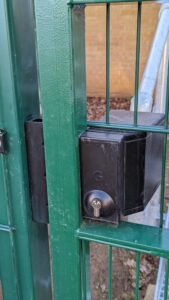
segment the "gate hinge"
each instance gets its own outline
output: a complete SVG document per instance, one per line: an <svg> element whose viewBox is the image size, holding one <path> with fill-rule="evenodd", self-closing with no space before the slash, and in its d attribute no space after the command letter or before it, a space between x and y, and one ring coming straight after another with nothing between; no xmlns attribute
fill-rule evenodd
<svg viewBox="0 0 169 300"><path fill-rule="evenodd" d="M0 154L5 154L7 152L6 145L6 132L4 130L0 129Z"/></svg>

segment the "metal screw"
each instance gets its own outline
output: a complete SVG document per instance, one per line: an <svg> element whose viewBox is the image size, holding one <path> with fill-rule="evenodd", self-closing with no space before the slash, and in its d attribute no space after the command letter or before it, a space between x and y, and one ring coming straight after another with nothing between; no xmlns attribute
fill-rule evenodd
<svg viewBox="0 0 169 300"><path fill-rule="evenodd" d="M100 217L100 211L102 204L100 200L96 199L94 199L91 204L94 210L94 217L98 217L96 218Z"/></svg>

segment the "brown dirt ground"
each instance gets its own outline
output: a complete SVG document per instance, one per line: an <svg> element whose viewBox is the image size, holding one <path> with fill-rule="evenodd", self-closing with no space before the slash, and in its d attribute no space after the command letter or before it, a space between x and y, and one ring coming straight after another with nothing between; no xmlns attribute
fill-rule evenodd
<svg viewBox="0 0 169 300"><path fill-rule="evenodd" d="M105 106L106 101L104 97L87 97L87 106L88 120L99 120L99 118L105 114L106 108L106 104ZM110 97L110 109L118 109L129 110L130 108L130 98L125 97L127 98L112 97L111 99Z"/></svg>
<svg viewBox="0 0 169 300"><path fill-rule="evenodd" d="M113 300L130 300L135 299L135 253L121 249L113 248L113 259L112 263L113 273L112 279L113 291ZM92 300L97 300L108 299L107 274L108 269L107 266L107 247L103 245L95 244L91 244L90 266L91 268L91 280ZM158 258L143 254L141 258L140 277L140 285L139 290L140 296L140 300L143 300L145 296L148 284L155 284L156 280L159 259ZM101 97L88 97L87 107L88 113L88 120L99 120L99 118L105 114L105 98ZM122 109L129 110L130 106L130 98L110 98L110 109Z"/></svg>
<svg viewBox="0 0 169 300"><path fill-rule="evenodd" d="M135 300L135 253L133 252L115 248L111 251L113 252L112 267L112 280L113 300ZM90 259L91 267L91 280L92 300L99 300L108 299L107 273L108 268L107 263L108 258L107 255L108 249L105 245L93 244L91 246L91 255ZM158 258L147 255L142 255L141 259L140 276L140 285L139 290L140 296L140 300L143 300L145 296L147 288L149 284L155 284L158 266Z"/></svg>

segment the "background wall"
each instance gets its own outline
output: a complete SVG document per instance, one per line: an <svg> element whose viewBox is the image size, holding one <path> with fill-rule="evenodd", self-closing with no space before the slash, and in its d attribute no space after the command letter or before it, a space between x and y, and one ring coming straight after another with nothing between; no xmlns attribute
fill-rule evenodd
<svg viewBox="0 0 169 300"><path fill-rule="evenodd" d="M110 92L111 96L130 97L133 95L134 91L135 63L136 33L137 11L137 4L113 4L111 7L111 49L110 60L111 64L110 81ZM105 60L106 54L105 50L106 22L106 9L104 5L100 5L96 6L86 6L86 42L87 86L87 96L98 96L105 97ZM159 4L145 3L147 4L143 4L142 15L141 47L140 68L140 79L145 65L158 19Z"/></svg>

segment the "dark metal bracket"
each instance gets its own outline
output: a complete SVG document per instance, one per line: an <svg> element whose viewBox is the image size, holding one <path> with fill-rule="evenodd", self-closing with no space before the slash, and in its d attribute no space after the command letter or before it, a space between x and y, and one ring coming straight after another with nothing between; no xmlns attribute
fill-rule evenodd
<svg viewBox="0 0 169 300"><path fill-rule="evenodd" d="M0 154L5 154L7 152L6 143L6 132L4 130L0 129Z"/></svg>
<svg viewBox="0 0 169 300"><path fill-rule="evenodd" d="M25 122L25 130L27 150L28 167L29 177L30 194L31 198L32 214L33 220L38 223L48 223L49 220L48 215L48 205L47 192L46 175L45 158L44 149L43 130L42 119L33 119Z"/></svg>

